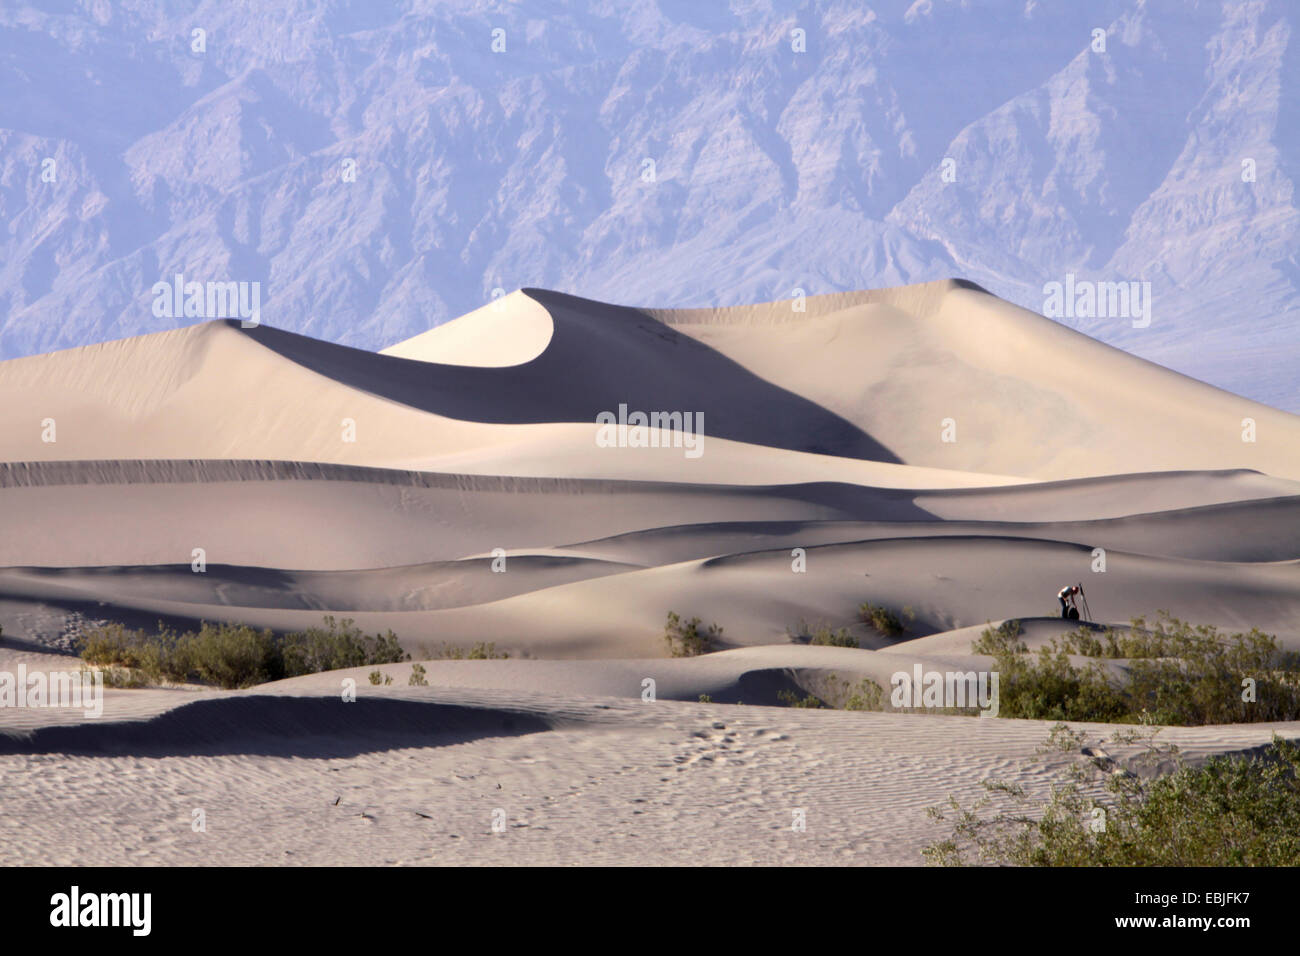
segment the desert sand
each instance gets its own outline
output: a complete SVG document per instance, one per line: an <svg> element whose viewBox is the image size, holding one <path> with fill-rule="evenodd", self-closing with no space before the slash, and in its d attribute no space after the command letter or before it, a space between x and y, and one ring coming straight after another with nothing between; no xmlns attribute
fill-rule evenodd
<svg viewBox="0 0 1300 956"><path fill-rule="evenodd" d="M287 631L346 616L368 631L391 629L427 672L428 687L406 686L412 663L385 665L393 685L372 687L362 671L330 672L234 692L195 687L108 691L102 718L51 709L0 710L0 771L8 805L0 863L921 863L920 847L946 835L923 812L952 794L970 799L991 774L1045 791L1048 775L1029 760L1049 729L1041 722L915 714L808 711L779 706L778 692L818 692L828 680L877 679L913 667L988 668L969 648L986 624L1019 619L1031 645L1062 632L1054 595L1063 584L1084 581L1095 621L1118 624L1165 608L1199 624L1262 629L1300 650L1300 419L1140 360L957 281L735 308L671 311L614 306L541 290L521 290L378 354L224 320L0 364L0 670L76 670L75 639L99 621L144 626L226 620ZM597 417L620 409L703 414L698 457L668 430L653 447L602 447ZM1299 724L1165 730L1193 756L1253 748ZM721 650L695 659L668 659L662 629L669 610L724 626ZM912 612L905 635L888 640L857 621L863 600ZM808 646L790 638L802 621L850 627L861 649ZM438 660L439 648L491 641L509 660ZM192 810L205 810L207 832L191 830ZM797 808L807 811L807 832L790 830Z"/></svg>

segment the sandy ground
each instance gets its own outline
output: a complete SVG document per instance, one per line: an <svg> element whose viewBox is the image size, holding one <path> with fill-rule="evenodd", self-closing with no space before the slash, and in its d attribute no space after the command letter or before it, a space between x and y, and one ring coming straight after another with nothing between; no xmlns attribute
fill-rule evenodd
<svg viewBox="0 0 1300 956"><path fill-rule="evenodd" d="M788 709L777 697L911 668L987 668L969 646L988 622L1023 619L1030 644L1060 634L1054 595L1063 584L1084 581L1095 621L1116 624L1165 608L1195 622L1264 630L1300 649L1300 418L1244 400L1119 352L957 281L769 305L692 312L630 309L529 289L377 354L224 321L0 364L0 669L67 670L79 635L106 621L138 626L229 620L285 631L347 616L369 631L391 629L428 671L429 688L406 687L410 663L385 667L395 684L372 688L364 672L323 674L234 694L196 687L109 692L103 717L90 721L73 711L0 709L1 861L114 863L920 863L919 848L943 835L923 814L950 794L973 797L990 774L1042 789L1046 770L1025 764L1048 731L1037 722ZM697 458L673 431L654 432L664 447L601 447L596 416L619 409L704 414ZM662 626L669 610L724 626L720 652L693 660L667 659ZM1168 731L1195 754L1241 750L1268 741L1269 728L1250 726ZM906 634L887 640L857 620L862 600L910 611ZM850 628L862 649L806 647L790 637L803 621ZM510 660L437 661L440 648L488 641ZM359 701L339 700L343 680L357 681ZM191 831L193 809L206 811L207 832ZM797 808L807 810L807 832L790 830ZM645 679L655 680L656 701L641 700ZM497 807L509 826L491 832Z"/></svg>
<svg viewBox="0 0 1300 956"><path fill-rule="evenodd" d="M924 812L952 795L969 804L980 796L984 778L1014 779L1040 797L1073 755L1035 756L1050 728L1034 721L823 711L460 688L365 687L356 703L310 693L309 685L239 693L134 692L135 723L76 724L58 738L0 741L0 772L5 794L0 862L64 864L442 865L495 864L734 865L921 864L920 849L948 834ZM1163 734L1190 758L1258 746L1276 732L1300 736L1300 724L1170 729ZM1110 746L1121 762L1138 750ZM1104 737L1114 727L1077 725ZM795 811L802 811L806 830L794 830ZM202 811L205 830L194 830L195 810Z"/></svg>

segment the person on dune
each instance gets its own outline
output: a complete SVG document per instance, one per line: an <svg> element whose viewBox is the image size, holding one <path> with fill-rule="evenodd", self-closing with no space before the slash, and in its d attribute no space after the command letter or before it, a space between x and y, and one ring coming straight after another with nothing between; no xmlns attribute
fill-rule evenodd
<svg viewBox="0 0 1300 956"><path fill-rule="evenodd" d="M1058 592L1058 598L1061 608L1061 618L1066 619L1079 617L1076 595L1080 592L1080 585L1067 585ZM1072 609L1074 613L1070 614Z"/></svg>

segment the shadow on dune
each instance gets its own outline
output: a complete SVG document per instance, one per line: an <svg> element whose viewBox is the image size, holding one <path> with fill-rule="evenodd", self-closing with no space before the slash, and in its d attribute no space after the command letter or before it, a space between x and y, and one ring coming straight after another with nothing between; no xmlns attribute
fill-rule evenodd
<svg viewBox="0 0 1300 956"><path fill-rule="evenodd" d="M134 721L91 720L73 725L46 726L22 735L0 733L0 754L55 753L90 756L143 756L250 755L311 758L347 757L408 747L442 746L485 738L522 735L551 729L553 725L534 715L405 699L361 698L349 703L338 697L306 697L253 695L194 701L149 719Z"/></svg>
<svg viewBox="0 0 1300 956"><path fill-rule="evenodd" d="M414 361L330 344L266 326L241 331L289 360L342 383L421 410L461 420L500 424L595 422L599 412L617 413L621 403L631 412L703 412L705 435L770 447L894 463L902 460L857 426L821 406L762 379L710 347L633 308L609 305L549 291L529 289L526 294L544 306L553 318L554 333L544 353L524 365L501 368L470 367Z"/></svg>

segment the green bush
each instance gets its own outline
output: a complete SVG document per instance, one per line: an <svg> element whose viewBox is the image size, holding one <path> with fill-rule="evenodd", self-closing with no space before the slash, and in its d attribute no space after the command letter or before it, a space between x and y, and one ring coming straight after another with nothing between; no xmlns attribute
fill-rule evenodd
<svg viewBox="0 0 1300 956"><path fill-rule="evenodd" d="M444 642L441 647L432 651L429 656L433 658L455 660L474 660L507 659L511 656L507 652L498 653L494 642L478 642L468 648L448 644Z"/></svg>
<svg viewBox="0 0 1300 956"><path fill-rule="evenodd" d="M843 710L866 711L882 711L887 698L885 690L873 680L863 679L856 688L849 690L842 706Z"/></svg>
<svg viewBox="0 0 1300 956"><path fill-rule="evenodd" d="M426 675L426 670L422 664L416 663L412 665L412 670L408 682L410 686L428 686Z"/></svg>
<svg viewBox="0 0 1300 956"><path fill-rule="evenodd" d="M79 650L82 657L87 663L101 667L124 666L139 666L134 663L140 659L135 653L134 642L130 637L136 632L128 632L118 623L93 630L81 639Z"/></svg>
<svg viewBox="0 0 1300 956"><path fill-rule="evenodd" d="M777 693L777 698L788 706L797 708L818 709L824 708L824 703L819 699L811 694L801 698L795 693L787 689L782 689Z"/></svg>
<svg viewBox="0 0 1300 956"><path fill-rule="evenodd" d="M697 616L684 624L676 613L668 612L664 637L672 657L689 657L701 655L714 649L714 644L724 631L716 623L710 624L706 630L700 630L701 621Z"/></svg>
<svg viewBox="0 0 1300 956"><path fill-rule="evenodd" d="M248 687L284 676L283 662L279 654L275 638L270 630L257 631L245 625L204 623L197 634L184 634L175 645L171 667L173 674L180 674L227 689Z"/></svg>
<svg viewBox="0 0 1300 956"><path fill-rule="evenodd" d="M323 618L324 626L286 634L280 643L284 672L286 677L375 664L399 663L410 658L400 648L396 635L390 630L381 635L368 636L348 617L339 622L330 614Z"/></svg>
<svg viewBox="0 0 1300 956"><path fill-rule="evenodd" d="M866 601L859 608L859 614L862 621L871 626L883 636L892 638L899 636L904 633L905 627L897 615L886 607Z"/></svg>
<svg viewBox="0 0 1300 956"><path fill-rule="evenodd" d="M994 656L999 674L999 717L1058 720L1082 720L1123 722L1129 712L1128 706L1102 666L1095 661L1084 667L1078 667L1069 660L1068 652L1054 641L1032 656L1020 638L1019 624L1010 621L996 629L988 628L972 646L972 653Z"/></svg>
<svg viewBox="0 0 1300 956"><path fill-rule="evenodd" d="M1193 626L1161 611L1154 626L1137 617L1129 634L1108 630L1099 637L1085 627L1052 641L1031 655L1019 637L1018 625L1011 623L985 630L971 652L994 657L1000 674L1000 716L1043 719L1191 725L1300 719L1300 655L1282 650L1275 639L1257 630L1224 636L1211 626ZM1100 659L1124 660L1125 677L1113 677L1101 664ZM1085 665L1074 664L1069 655L1091 658ZM1253 700L1247 699L1248 679L1253 681Z"/></svg>
<svg viewBox="0 0 1300 956"><path fill-rule="evenodd" d="M814 695L822 708L861 711L880 711L886 709L887 694L875 681L868 678L860 678L856 685L834 673L827 674L805 673L801 679L805 690Z"/></svg>
<svg viewBox="0 0 1300 956"><path fill-rule="evenodd" d="M150 686L150 682L141 671L120 667L111 666L97 668L105 687L120 689L137 689ZM91 679L91 669L83 663L81 670L84 679Z"/></svg>
<svg viewBox="0 0 1300 956"><path fill-rule="evenodd" d="M138 687L170 680L179 682L186 679L186 668L178 656L178 646L182 637L161 624L157 633L151 636L142 631L130 630L116 623L96 628L85 635L80 642L80 654L85 663L105 670L105 680L118 687Z"/></svg>
<svg viewBox="0 0 1300 956"><path fill-rule="evenodd" d="M932 818L953 823L953 835L924 849L926 860L938 865L1005 864L1028 866L1300 866L1300 747L1275 735L1271 744L1258 755L1212 757L1199 767L1186 766L1172 749L1149 745L1144 761L1151 765L1175 755L1176 769L1149 778L1115 767L1108 757L1070 766L1064 780L1054 784L1049 802L1032 813L1022 787L986 780L988 795L969 809L951 798L946 808L930 808ZM1050 749L1076 749L1084 737L1058 725L1049 741ZM996 797L1005 803L995 814L983 813ZM1099 775L1105 775L1104 797L1095 796Z"/></svg>
<svg viewBox="0 0 1300 956"><path fill-rule="evenodd" d="M385 635L366 636L348 618L339 623L331 616L324 617L324 627L291 633L277 640L270 630L259 631L245 625L203 622L198 632L179 634L160 624L156 634L127 629L117 623L98 628L85 635L79 649L83 660L91 666L103 669L112 686L135 687L168 682L202 682L228 689L246 687L276 679L347 667L392 663L408 659L390 630Z"/></svg>
<svg viewBox="0 0 1300 956"><path fill-rule="evenodd" d="M791 629L787 628L787 633L793 641L821 646L833 646L857 648L860 646L858 639L845 626L834 630L827 622L818 622L814 624L801 620L797 628Z"/></svg>

